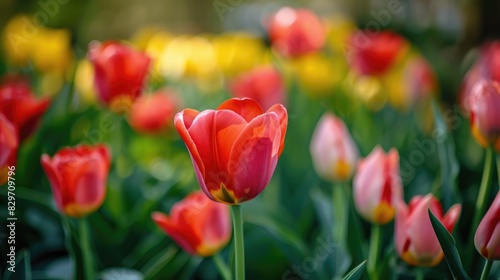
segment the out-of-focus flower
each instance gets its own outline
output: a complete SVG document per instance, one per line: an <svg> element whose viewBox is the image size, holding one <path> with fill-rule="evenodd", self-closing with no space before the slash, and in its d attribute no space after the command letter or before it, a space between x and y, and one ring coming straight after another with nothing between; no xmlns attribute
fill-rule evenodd
<svg viewBox="0 0 500 280"><path fill-rule="evenodd" d="M345 92L353 92L355 97L359 98L368 108L374 111L377 111L381 109L386 105L387 101L387 92L383 90L383 86L381 81L378 77L370 76L361 76L351 71L348 75L343 84Z"/></svg>
<svg viewBox="0 0 500 280"><path fill-rule="evenodd" d="M146 51L147 47L150 42L151 39L159 33L162 33L161 29L157 27L153 26L148 26L141 28L136 32L132 35L131 41L138 49L142 51Z"/></svg>
<svg viewBox="0 0 500 280"><path fill-rule="evenodd" d="M15 165L16 161L16 156L19 143L18 135L15 126L0 112L0 186L7 182L9 167Z"/></svg>
<svg viewBox="0 0 500 280"><path fill-rule="evenodd" d="M270 18L268 25L268 31L270 40L273 47L282 54L286 56L293 57L300 56L305 54L317 52L323 47L326 39L326 30L319 18L312 12L306 9L295 9L288 7L283 7Z"/></svg>
<svg viewBox="0 0 500 280"><path fill-rule="evenodd" d="M51 158L46 154L42 155L41 160L42 166L49 180L56 205L61 213L71 217L82 217L92 213L98 209L102 204L105 198L107 177L110 165L110 153L108 148L104 145L90 146L81 145L73 148L64 148L59 151Z"/></svg>
<svg viewBox="0 0 500 280"><path fill-rule="evenodd" d="M318 174L325 179L334 182L348 180L352 175L355 169L359 154L355 144L350 135L343 121L330 113L325 113L320 120L317 125L311 140L310 150L314 166Z"/></svg>
<svg viewBox="0 0 500 280"><path fill-rule="evenodd" d="M492 41L482 46L478 59L466 75L462 84L459 100L466 113L469 113L470 109L470 96L476 84L483 79L490 80L500 83L500 41Z"/></svg>
<svg viewBox="0 0 500 280"><path fill-rule="evenodd" d="M161 58L166 48L173 38L171 34L164 32L158 32L151 36L145 46L145 50L146 54L152 58L152 64L151 75L154 79L159 81L163 80L163 76L161 74L162 61Z"/></svg>
<svg viewBox="0 0 500 280"><path fill-rule="evenodd" d="M146 80L150 63L150 58L145 54L118 42L106 42L104 43L92 42L89 47L88 57L94 66L95 74L95 84L100 101L116 112L128 112L133 102L142 93Z"/></svg>
<svg viewBox="0 0 500 280"><path fill-rule="evenodd" d="M23 66L28 63L31 39L36 35L38 28L33 23L30 16L25 14L20 14L11 18L7 23L3 31L3 47L7 60L12 64L19 66Z"/></svg>
<svg viewBox="0 0 500 280"><path fill-rule="evenodd" d="M451 233L460 215L462 205L456 204L451 207L445 215L444 213L441 204L431 193L425 196L414 196L411 200L408 207L403 201L399 201L395 224L395 236L396 250L398 254L406 263L416 266L434 266L440 263L443 258L443 252L433 229L428 212L428 208L444 226Z"/></svg>
<svg viewBox="0 0 500 280"><path fill-rule="evenodd" d="M337 54L344 55L350 37L357 28L355 23L351 19L340 17L337 17L330 19L325 22L327 37L327 45L329 46L330 50Z"/></svg>
<svg viewBox="0 0 500 280"><path fill-rule="evenodd" d="M396 149L391 149L387 155L380 147L376 147L367 158L360 161L354 178L354 200L356 208L360 215L370 222L378 224L385 224L393 220L396 210L396 202L402 199L403 193L401 179L399 172L399 155Z"/></svg>
<svg viewBox="0 0 500 280"><path fill-rule="evenodd" d="M202 189L208 197L215 201L231 205L235 205L252 199L262 192L269 182L274 172L279 157L283 149L288 120L287 110L280 104L276 104L264 112L256 101L249 99L241 99L233 98L224 102L215 110L208 110L201 112L191 109L186 109L176 115L175 120L175 125L186 145L191 156L198 181Z"/></svg>
<svg viewBox="0 0 500 280"><path fill-rule="evenodd" d="M231 221L228 208L226 205L214 202L207 198L200 190L189 195L184 199L173 206L169 216L159 212L153 212L152 218L158 226L162 228L177 244L189 254L207 257L215 254L227 245L231 236Z"/></svg>
<svg viewBox="0 0 500 280"><path fill-rule="evenodd" d="M224 33L212 39L212 43L215 51L218 66L222 71L224 75L231 77L253 69L255 66L269 62L267 58L267 50L261 38L256 37L250 34L242 33Z"/></svg>
<svg viewBox="0 0 500 280"><path fill-rule="evenodd" d="M38 99L34 97L27 81L20 77L13 76L9 76L4 79L3 84L0 84L0 112L3 113L8 120L13 123L20 135L19 139L22 141L29 137L36 127L42 115L47 109L49 105L49 98L42 98Z"/></svg>
<svg viewBox="0 0 500 280"><path fill-rule="evenodd" d="M261 66L239 76L232 81L230 88L231 93L236 97L242 98L246 97L251 98L258 102L265 111L275 104L279 103L284 105L286 97L285 86L282 76L277 69L271 66Z"/></svg>
<svg viewBox="0 0 500 280"><path fill-rule="evenodd" d="M349 59L353 68L361 75L368 75L375 76L384 74L402 54L404 54L407 48L407 43L405 39L399 35L390 31L377 32L361 31L357 31L352 37L350 41Z"/></svg>
<svg viewBox="0 0 500 280"><path fill-rule="evenodd" d="M30 41L30 58L37 69L43 73L58 73L63 78L72 60L71 39L71 34L69 30L63 29L51 29L39 26L36 34Z"/></svg>
<svg viewBox="0 0 500 280"><path fill-rule="evenodd" d="M137 99L132 108L128 119L132 128L137 131L143 133L157 133L162 131L173 122L175 112L178 105L176 100L171 92L162 90L164 91L159 91L150 95L144 95Z"/></svg>
<svg viewBox="0 0 500 280"><path fill-rule="evenodd" d="M87 59L83 59L78 62L75 75L75 82L74 80L76 91L81 98L85 103L94 103L96 100L96 93L94 85L94 68L91 62Z"/></svg>
<svg viewBox="0 0 500 280"><path fill-rule="evenodd" d="M474 239L475 246L478 252L485 258L489 260L500 260L500 191L496 197L489 209L486 213L479 225L476 231Z"/></svg>
<svg viewBox="0 0 500 280"><path fill-rule="evenodd" d="M300 84L309 95L314 96L325 96L333 93L336 87L341 81L347 71L347 66L342 64L342 60L336 59L334 57L330 57L320 53L315 53L313 54L305 55L297 58L292 61L292 65L295 76Z"/></svg>
<svg viewBox="0 0 500 280"><path fill-rule="evenodd" d="M472 134L478 143L484 147L489 147L491 144L497 152L500 152L500 84L491 80L482 80L477 82L469 96L470 121Z"/></svg>

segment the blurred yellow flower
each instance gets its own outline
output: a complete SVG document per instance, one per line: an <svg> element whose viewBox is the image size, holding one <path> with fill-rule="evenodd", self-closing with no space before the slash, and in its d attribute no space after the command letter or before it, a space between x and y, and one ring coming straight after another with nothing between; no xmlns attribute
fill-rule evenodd
<svg viewBox="0 0 500 280"><path fill-rule="evenodd" d="M151 36L148 41L145 45L144 52L151 57L152 61L152 66L150 69L150 75L152 79L156 80L160 80L163 78L161 74L161 57L169 43L172 41L173 37L172 35L164 31L160 31Z"/></svg>
<svg viewBox="0 0 500 280"><path fill-rule="evenodd" d="M151 26L147 26L142 28L141 28L136 32L133 35L130 41L136 48L142 51L146 51L146 50L151 39L157 34L162 32L160 28L158 27Z"/></svg>
<svg viewBox="0 0 500 280"><path fill-rule="evenodd" d="M217 64L225 75L231 77L236 76L253 68L257 65L266 63L270 61L269 53L262 40L262 39L247 33L226 33L215 37L212 41L215 51Z"/></svg>
<svg viewBox="0 0 500 280"><path fill-rule="evenodd" d="M348 75L346 80L344 84L346 92L352 92L370 109L374 111L378 111L384 107L387 101L387 94L382 88L381 82L378 78L370 76L361 76L351 71Z"/></svg>
<svg viewBox="0 0 500 280"><path fill-rule="evenodd" d="M75 75L75 86L76 92L79 96L82 101L89 104L95 103L96 99L96 94L94 84L94 68L91 62L87 59L83 59L78 62Z"/></svg>
<svg viewBox="0 0 500 280"><path fill-rule="evenodd" d="M347 43L350 37L357 28L355 23L351 20L345 17L338 16L333 18L326 21L325 24L327 32L327 45L331 51L338 54L342 54L347 51Z"/></svg>
<svg viewBox="0 0 500 280"><path fill-rule="evenodd" d="M72 58L71 41L71 35L68 29L51 29L39 26L37 34L30 40L30 57L37 70L44 72L55 72L64 75L71 63Z"/></svg>
<svg viewBox="0 0 500 280"><path fill-rule="evenodd" d="M29 56L30 42L32 38L36 33L38 29L31 20L31 17L25 14L20 14L11 18L6 25L3 31L2 42L6 57L11 64L18 66L23 66L27 64Z"/></svg>

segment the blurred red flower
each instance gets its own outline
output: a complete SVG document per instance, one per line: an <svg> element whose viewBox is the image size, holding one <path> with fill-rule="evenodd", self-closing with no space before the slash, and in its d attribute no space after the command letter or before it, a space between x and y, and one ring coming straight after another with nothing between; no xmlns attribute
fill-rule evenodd
<svg viewBox="0 0 500 280"><path fill-rule="evenodd" d="M472 133L477 142L486 148L492 145L497 152L500 152L500 84L491 80L481 80L474 86L470 94L469 98L470 120Z"/></svg>
<svg viewBox="0 0 500 280"><path fill-rule="evenodd" d="M16 158L19 141L17 132L15 126L0 112L0 185L6 183L8 178L8 171L9 166L13 166L16 162Z"/></svg>
<svg viewBox="0 0 500 280"><path fill-rule="evenodd" d="M172 93L167 90L162 90L149 95L144 95L138 98L132 107L128 120L132 128L138 132L143 133L157 133L162 131L171 124L173 123L174 116L178 103Z"/></svg>
<svg viewBox="0 0 500 280"><path fill-rule="evenodd" d="M444 226L451 233L459 218L461 211L461 204L456 204L451 207L445 215L444 213L441 204L431 193L425 196L413 196L408 207L403 201L400 201L398 206L395 224L395 236L396 250L399 256L408 264L418 266L434 266L440 263L443 258L443 252L432 226L428 212L428 208Z"/></svg>
<svg viewBox="0 0 500 280"><path fill-rule="evenodd" d="M81 145L73 148L64 148L59 151L51 158L46 154L42 155L41 160L42 166L49 180L57 207L64 214L71 217L83 217L97 210L102 204L104 200L106 192L106 184L110 163L110 153L108 148L104 145L90 146Z"/></svg>
<svg viewBox="0 0 500 280"><path fill-rule="evenodd" d="M89 46L89 50L88 57L93 64L95 69L94 79L99 99L106 105L116 112L128 112L133 102L142 92L147 76L151 60L145 53L138 51L118 42L109 41L104 43L92 42Z"/></svg>
<svg viewBox="0 0 500 280"><path fill-rule="evenodd" d="M19 134L19 138L21 142L30 136L34 131L41 117L47 109L50 103L49 98L35 98L27 81L21 77L17 76L7 76L0 86L0 111L16 128Z"/></svg>
<svg viewBox="0 0 500 280"><path fill-rule="evenodd" d="M214 202L209 199L200 191L192 193L181 201L176 203L172 208L169 216L159 212L153 212L152 218L156 224L160 227L183 249L190 254L201 256L212 256L222 249L229 242L231 235L231 220L228 207L222 204Z"/></svg>
<svg viewBox="0 0 500 280"><path fill-rule="evenodd" d="M268 32L272 46L278 51L285 56L294 57L316 52L322 48L326 40L326 30L319 18L312 12L306 9L295 9L288 7L283 7L274 14L270 19L268 25Z"/></svg>
<svg viewBox="0 0 500 280"><path fill-rule="evenodd" d="M478 252L485 258L489 260L500 260L500 192L498 192L492 204L480 223L476 231L474 239L475 246Z"/></svg>
<svg viewBox="0 0 500 280"><path fill-rule="evenodd" d="M281 104L276 104L264 112L257 102L251 99L241 99L233 98L224 102L215 110L206 110L201 113L192 109L186 109L176 115L175 120L175 126L186 145L191 156L197 178L202 189L208 197L215 201L228 204L235 205L252 199L262 192L269 182L273 174L284 145L284 140L288 122L287 111Z"/></svg>
<svg viewBox="0 0 500 280"><path fill-rule="evenodd" d="M284 82L280 73L272 66L261 66L241 75L234 80L231 85L230 88L231 93L236 97L242 98L246 97L251 98L258 102L265 111L275 104L279 103L284 105L286 95Z"/></svg>

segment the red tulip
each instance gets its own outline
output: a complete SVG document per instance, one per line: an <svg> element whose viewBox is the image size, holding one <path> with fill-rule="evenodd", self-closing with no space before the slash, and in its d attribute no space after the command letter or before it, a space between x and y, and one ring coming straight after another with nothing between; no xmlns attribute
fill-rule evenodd
<svg viewBox="0 0 500 280"><path fill-rule="evenodd" d="M418 196L413 197L408 207L403 201L399 202L395 225L395 236L396 250L399 255L406 263L416 266L434 266L441 262L443 256L443 252L433 229L428 213L428 208L435 215L450 233L451 233L460 215L462 205L456 204L450 208L445 216L440 202L431 194L424 196Z"/></svg>
<svg viewBox="0 0 500 280"><path fill-rule="evenodd" d="M94 78L99 99L114 110L121 111L128 111L134 100L142 93L148 72L151 59L144 53L135 50L123 44L116 42L111 42L99 43L93 42L89 47L89 58L93 64L95 69L95 73Z"/></svg>
<svg viewBox="0 0 500 280"><path fill-rule="evenodd" d="M22 141L29 137L35 129L42 115L47 109L49 105L49 98L42 98L38 99L34 97L29 85L24 79L17 77L8 77L0 87L0 111L17 129L20 141Z"/></svg>
<svg viewBox="0 0 500 280"><path fill-rule="evenodd" d="M351 39L351 53L352 65L357 72L362 75L371 75L375 76L384 74L393 64L396 59L405 49L405 39L399 35L390 31L374 32L357 31Z"/></svg>
<svg viewBox="0 0 500 280"><path fill-rule="evenodd" d="M174 113L177 106L177 102L171 93L167 91L160 91L150 95L145 95L136 100L136 101L132 107L129 117L129 122L132 128L141 133L156 133L165 130L172 122L174 117Z"/></svg>
<svg viewBox="0 0 500 280"><path fill-rule="evenodd" d="M0 185L7 183L9 167L15 165L16 161L16 157L18 145L18 137L16 129L14 125L0 112Z"/></svg>
<svg viewBox="0 0 500 280"><path fill-rule="evenodd" d="M486 213L479 225L476 231L474 239L475 246L478 252L485 258L489 260L500 260L500 191L496 196L496 197L489 209Z"/></svg>
<svg viewBox="0 0 500 280"><path fill-rule="evenodd" d="M46 154L42 155L41 160L42 166L49 180L57 207L63 213L71 217L83 217L97 210L102 204L105 198L107 177L110 165L110 153L108 148L102 144L94 147L81 145L73 148L65 148L59 151L51 158Z"/></svg>
<svg viewBox="0 0 500 280"><path fill-rule="evenodd" d="M228 208L226 205L214 202L209 199L200 191L190 194L184 199L173 206L169 216L159 212L153 212L152 218L158 226L162 228L179 246L191 255L206 256L212 256L222 249L229 242L231 235L231 220Z"/></svg>
<svg viewBox="0 0 500 280"><path fill-rule="evenodd" d="M242 98L247 97L256 100L261 106L265 110L278 103L283 104L285 99L285 87L283 79L280 73L274 68L270 66L264 66L255 69L236 78L233 82L230 88L233 95L236 97Z"/></svg>
<svg viewBox="0 0 500 280"><path fill-rule="evenodd" d="M380 147L376 147L368 157L359 162L357 171L354 178L354 200L357 211L368 221L378 224L384 224L390 222L394 217L396 210L396 202L402 199L402 187L401 178L399 172L399 155L396 149L392 149L387 155Z"/></svg>
<svg viewBox="0 0 500 280"><path fill-rule="evenodd" d="M405 70L405 80L408 86L410 95L410 99L412 104L416 101L420 100L431 95L436 91L437 85L435 74L427 61L421 57L413 58L408 64L408 66Z"/></svg>
<svg viewBox="0 0 500 280"><path fill-rule="evenodd" d="M485 147L493 146L497 152L500 152L500 84L491 80L480 80L474 87L469 97L470 120L472 133L478 143Z"/></svg>
<svg viewBox="0 0 500 280"><path fill-rule="evenodd" d="M280 104L276 104L264 113L258 103L251 99L241 99L233 98L224 102L215 110L207 110L200 113L192 109L186 109L176 115L175 120L175 126L186 145L191 156L193 164L200 186L207 196L215 201L228 204L235 205L254 198L266 187L274 172L279 157L283 149L286 130L288 121L286 109Z"/></svg>
<svg viewBox="0 0 500 280"><path fill-rule="evenodd" d="M322 48L326 39L326 32L324 26L316 15L312 12L306 9L295 9L288 7L284 7L272 16L269 22L268 29L270 40L273 47L285 56L294 57L316 52Z"/></svg>
<svg viewBox="0 0 500 280"><path fill-rule="evenodd" d="M314 166L317 172L322 178L335 182L348 180L353 174L359 155L355 144L342 120L329 113L325 113L320 120L317 125L312 138L310 146L310 150Z"/></svg>

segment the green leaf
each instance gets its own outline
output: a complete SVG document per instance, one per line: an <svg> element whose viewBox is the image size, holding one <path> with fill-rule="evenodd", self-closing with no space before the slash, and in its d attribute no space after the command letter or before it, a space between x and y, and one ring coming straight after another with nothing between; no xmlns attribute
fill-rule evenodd
<svg viewBox="0 0 500 280"><path fill-rule="evenodd" d="M365 260L347 274L343 279L344 280L356 280L360 279L363 274L365 270L366 262L366 260Z"/></svg>
<svg viewBox="0 0 500 280"><path fill-rule="evenodd" d="M20 250L22 251L17 252L15 258L16 256L15 266L11 266L11 264L7 263L7 266L3 275L3 280L16 279L23 279L30 280L32 279L31 272L30 256L29 251L25 250ZM13 272L9 269L14 269L14 272Z"/></svg>
<svg viewBox="0 0 500 280"><path fill-rule="evenodd" d="M100 279L107 280L143 280L144 278L142 274L138 271L132 269L126 268L109 268L103 271L102 271L100 275Z"/></svg>
<svg viewBox="0 0 500 280"><path fill-rule="evenodd" d="M435 232L443 251L449 268L454 278L460 280L469 280L472 279L468 276L463 267L461 261L456 245L455 241L451 234L448 231L429 209L428 211L431 222Z"/></svg>

